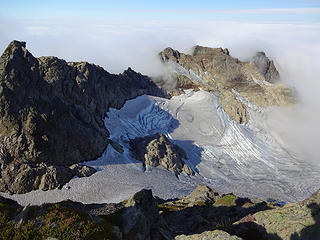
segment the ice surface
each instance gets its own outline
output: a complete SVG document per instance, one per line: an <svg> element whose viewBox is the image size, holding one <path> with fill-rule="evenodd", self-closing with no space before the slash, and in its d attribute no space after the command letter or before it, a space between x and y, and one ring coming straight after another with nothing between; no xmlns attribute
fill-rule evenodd
<svg viewBox="0 0 320 240"><path fill-rule="evenodd" d="M169 100L145 95L129 101L120 110L110 109L105 120L105 124L110 132L110 138L123 146L124 153L120 154L110 146L99 159L85 163L98 169L97 173L87 178L74 178L61 190L45 191L38 190L26 194L16 195L0 194L16 200L21 204L40 204L46 202L55 202L67 199L89 203L116 202L126 199L133 193L143 188L153 189L154 194L164 198L173 198L188 194L199 184L204 183L209 185L221 192L233 192L241 196L265 198L273 198L278 200L293 201L307 197L315 191L320 184L320 169L314 166L306 164L301 153L287 145L268 121L268 116L272 108L265 110L253 105L239 94L238 99L248 106L250 117L250 122L246 125L235 123L224 111L215 95L201 90L197 92L190 90L186 94L174 97ZM149 135L157 132L162 132L187 152L188 158L187 163L197 172L196 176L191 177L181 174L178 179L170 172L160 167L143 169L142 164L134 159L129 149L129 139Z"/></svg>

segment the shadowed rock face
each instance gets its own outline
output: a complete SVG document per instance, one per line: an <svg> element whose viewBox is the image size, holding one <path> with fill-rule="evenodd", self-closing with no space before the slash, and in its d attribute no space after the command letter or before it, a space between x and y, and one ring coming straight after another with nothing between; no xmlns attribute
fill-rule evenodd
<svg viewBox="0 0 320 240"><path fill-rule="evenodd" d="M5 170L0 178L0 190L18 193L26 192L40 187L39 181L30 179L18 181L18 186L12 188L9 176L12 169L32 169L30 175L43 176L43 171L38 168L45 169L50 166L69 168L72 164L95 159L101 155L108 144L108 130L104 127L103 119L109 107L120 108L126 100L145 94L163 96L163 94L149 78L133 71L130 68L120 75L110 74L100 67L86 62L70 63L55 57L44 57L36 58L27 50L24 42L12 41L0 58L0 168ZM62 181L58 180L59 184L49 184L45 189L51 189L63 184L75 175L71 173Z"/></svg>
<svg viewBox="0 0 320 240"><path fill-rule="evenodd" d="M250 117L247 110L247 106L241 98L247 100L251 103L259 107L266 107L274 105L280 105L285 106L294 103L294 93L293 89L278 83L280 78L277 70L272 60L268 59L264 52L259 52L248 62L242 62L236 58L230 56L228 49L216 48L211 48L199 46L194 46L192 55L181 53L168 47L159 54L161 59L168 67L171 73L172 77L176 79L176 88L172 90L172 95L176 95L184 92L176 90L195 88L201 87L204 90L216 93L219 97L220 103L224 109L232 119L239 123L247 123Z"/></svg>
<svg viewBox="0 0 320 240"><path fill-rule="evenodd" d="M154 167L161 166L178 175L183 171L189 175L194 175L193 171L181 158L187 159L187 155L183 149L176 145L171 143L162 133L158 133L153 135L147 136L143 138L136 138L130 141L130 145L133 152L136 158L141 161L146 165Z"/></svg>

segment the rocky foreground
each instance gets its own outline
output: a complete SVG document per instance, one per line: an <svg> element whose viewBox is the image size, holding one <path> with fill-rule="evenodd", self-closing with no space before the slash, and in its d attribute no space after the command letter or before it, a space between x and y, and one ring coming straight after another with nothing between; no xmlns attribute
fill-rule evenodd
<svg viewBox="0 0 320 240"><path fill-rule="evenodd" d="M0 239L116 239L134 239L138 240L165 239L187 240L198 239L206 240L213 239L236 240L245 239L266 239L285 240L306 239L315 240L320 239L320 190L308 199L295 204L289 204L281 206L274 202L269 202L256 199L240 198L231 193L220 194L207 186L203 185L198 187L188 196L177 199L164 200L153 196L151 190L144 189L132 195L129 199L117 204L91 204L85 205L81 203L66 201L54 204L47 204L40 206L27 206L23 208L11 200L0 198Z"/></svg>

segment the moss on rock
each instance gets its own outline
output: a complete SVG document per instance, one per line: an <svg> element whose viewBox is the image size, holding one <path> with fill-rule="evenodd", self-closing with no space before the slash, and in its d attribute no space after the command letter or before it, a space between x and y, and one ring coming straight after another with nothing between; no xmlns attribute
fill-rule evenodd
<svg viewBox="0 0 320 240"><path fill-rule="evenodd" d="M233 194L228 194L223 196L214 203L215 206L228 206L226 207L236 206L237 204L236 205L236 200L239 198Z"/></svg>

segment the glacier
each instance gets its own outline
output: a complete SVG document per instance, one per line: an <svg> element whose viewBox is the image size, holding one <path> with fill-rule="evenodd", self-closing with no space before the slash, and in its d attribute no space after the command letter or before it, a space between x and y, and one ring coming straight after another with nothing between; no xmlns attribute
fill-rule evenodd
<svg viewBox="0 0 320 240"><path fill-rule="evenodd" d="M229 117L221 106L217 95L201 90L186 90L184 94L168 99L144 95L128 101L121 109L110 109L107 113L104 122L110 133L110 139L120 144L125 152L119 154L110 144L99 159L84 163L100 171L87 178L75 178L62 188L49 191L36 190L25 194L9 195L1 192L2 196L13 199L24 205L30 204L35 205L51 202L56 202L68 199L85 203L95 203L118 202L128 198L132 194L142 188L152 189L155 195L164 198L174 198L189 194L198 184L206 184L220 192L232 192L240 196L253 198L274 199L287 202L294 202L306 198L316 191L320 183L320 169L304 159L304 154L286 143L285 139L276 131L268 120L273 108L263 109L253 105L246 99L239 95L238 99L247 105L250 116L249 124L238 124ZM138 137L146 136L162 131L171 141L184 149L188 156L187 163L196 173L195 177L181 174L177 177L172 173L161 167L154 168L150 167L144 168L141 163L135 159L130 151L129 140Z"/></svg>

